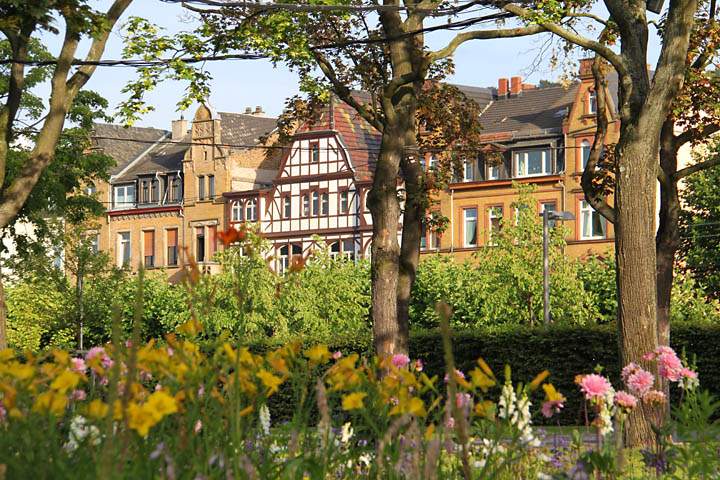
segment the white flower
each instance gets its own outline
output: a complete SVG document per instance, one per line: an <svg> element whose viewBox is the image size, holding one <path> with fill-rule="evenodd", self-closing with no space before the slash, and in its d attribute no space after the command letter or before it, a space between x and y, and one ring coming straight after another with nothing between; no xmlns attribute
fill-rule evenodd
<svg viewBox="0 0 720 480"><path fill-rule="evenodd" d="M263 404L259 410L259 418L262 430L265 435L269 435L270 432L271 420L270 412L267 405Z"/></svg>
<svg viewBox="0 0 720 480"><path fill-rule="evenodd" d="M370 466L371 460L371 458L369 454L365 453L358 458L358 462L365 465L366 466Z"/></svg>
<svg viewBox="0 0 720 480"><path fill-rule="evenodd" d="M354 431L351 425L351 423L347 422L342 426L341 433L341 442L344 444L348 443L351 438L353 437Z"/></svg>
<svg viewBox="0 0 720 480"><path fill-rule="evenodd" d="M88 437L92 445L98 445L100 442L100 432L98 428L92 425L88 426L85 418L79 415L72 418L69 431L68 442L63 446L69 451L75 451L83 441Z"/></svg>

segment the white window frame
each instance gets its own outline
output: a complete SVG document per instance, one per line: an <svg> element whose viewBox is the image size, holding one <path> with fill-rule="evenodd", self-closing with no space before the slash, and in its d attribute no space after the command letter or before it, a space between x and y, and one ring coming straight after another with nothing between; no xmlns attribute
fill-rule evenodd
<svg viewBox="0 0 720 480"><path fill-rule="evenodd" d="M120 268L131 265L132 259L132 237L130 231L123 231L117 233L117 243L118 247L117 254L117 263ZM124 257L125 250L123 245L128 244L128 256L127 261ZM123 237L127 234L127 240Z"/></svg>
<svg viewBox="0 0 720 480"><path fill-rule="evenodd" d="M242 222L244 217L243 216L244 211L242 203L239 201L233 201L231 209L231 222Z"/></svg>
<svg viewBox="0 0 720 480"><path fill-rule="evenodd" d="M463 246L467 248L476 247L478 244L478 212L479 212L477 207L463 208ZM475 228L474 241L472 243L468 241L468 221L474 221L474 230ZM469 214L472 210L474 212L474 216L470 216Z"/></svg>
<svg viewBox="0 0 720 480"><path fill-rule="evenodd" d="M487 179L490 180L496 180L500 178L500 172L499 165L494 166L488 165L487 168Z"/></svg>
<svg viewBox="0 0 720 480"><path fill-rule="evenodd" d="M257 198L253 198L245 201L245 217L247 221L252 222L257 221Z"/></svg>
<svg viewBox="0 0 720 480"><path fill-rule="evenodd" d="M349 190L341 190L339 193L340 198L339 205L341 214L345 214L349 213L350 209L350 197Z"/></svg>
<svg viewBox="0 0 720 480"><path fill-rule="evenodd" d="M592 144L587 140L583 140L581 143L580 153L581 151L581 172L584 171L586 166L589 159L592 148Z"/></svg>
<svg viewBox="0 0 720 480"><path fill-rule="evenodd" d="M587 107L588 114L596 114L597 112L597 95L595 91L593 90L588 90L588 109Z"/></svg>
<svg viewBox="0 0 720 480"><path fill-rule="evenodd" d="M516 177L531 177L551 175L552 173L552 158L551 151L548 147L541 149L531 149L514 152L513 159ZM529 155L534 152L541 152L541 163L542 171L539 173L529 173ZM525 168L521 168L521 158L523 161L522 166Z"/></svg>
<svg viewBox="0 0 720 480"><path fill-rule="evenodd" d="M116 185L113 186L113 204L114 208L123 208L134 207L136 203L137 198L136 197L137 193L134 182L130 184ZM133 191L132 201L129 202L126 200L120 203L118 194L121 189L123 192L123 198L127 199L129 190Z"/></svg>
<svg viewBox="0 0 720 480"><path fill-rule="evenodd" d="M607 226L606 219L587 202L584 200L580 200L580 239L585 240L603 239L607 238ZM591 231L588 233L585 228L587 224L592 231L593 227L593 218L596 214L599 219L602 231L600 235L595 234Z"/></svg>
<svg viewBox="0 0 720 480"><path fill-rule="evenodd" d="M469 160L465 160L463 166L463 182L470 182L474 181L475 175L475 165L473 161Z"/></svg>
<svg viewBox="0 0 720 480"><path fill-rule="evenodd" d="M291 195L284 195L282 198L282 216L284 219L288 219L292 217L292 199Z"/></svg>

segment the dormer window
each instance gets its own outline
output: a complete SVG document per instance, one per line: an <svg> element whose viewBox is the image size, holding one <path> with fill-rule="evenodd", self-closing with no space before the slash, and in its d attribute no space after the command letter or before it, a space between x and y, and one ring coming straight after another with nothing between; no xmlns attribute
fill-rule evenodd
<svg viewBox="0 0 720 480"><path fill-rule="evenodd" d="M550 149L539 149L535 150L528 150L514 153L514 164L516 176L521 177L548 175L552 174L552 158Z"/></svg>
<svg viewBox="0 0 720 480"><path fill-rule="evenodd" d="M130 208L135 206L135 184L128 184L124 185L113 186L113 204L115 208Z"/></svg>
<svg viewBox="0 0 720 480"><path fill-rule="evenodd" d="M588 93L588 114L596 114L597 110L597 95L595 91L591 89Z"/></svg>

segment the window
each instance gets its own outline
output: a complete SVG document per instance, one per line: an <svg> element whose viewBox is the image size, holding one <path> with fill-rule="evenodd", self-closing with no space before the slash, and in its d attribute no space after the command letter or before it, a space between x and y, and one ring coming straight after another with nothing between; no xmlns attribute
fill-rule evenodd
<svg viewBox="0 0 720 480"><path fill-rule="evenodd" d="M151 202L154 203L159 203L159 192L160 190L159 179L156 178L151 181Z"/></svg>
<svg viewBox="0 0 720 480"><path fill-rule="evenodd" d="M427 228L424 220L421 225L420 246L420 250L426 250L427 248Z"/></svg>
<svg viewBox="0 0 720 480"><path fill-rule="evenodd" d="M370 190L366 190L364 194L364 212L366 213L370 213L369 203L368 202L369 198L369 194Z"/></svg>
<svg viewBox="0 0 720 480"><path fill-rule="evenodd" d="M93 234L95 235L91 235L90 242L90 249L92 253L97 254L99 251L99 245L100 235L98 234Z"/></svg>
<svg viewBox="0 0 720 480"><path fill-rule="evenodd" d="M339 193L339 207L340 213L348 213L349 211L349 192L348 190L344 190Z"/></svg>
<svg viewBox="0 0 720 480"><path fill-rule="evenodd" d="M254 198L247 201L245 205L245 217L246 221L257 221L257 199Z"/></svg>
<svg viewBox="0 0 720 480"><path fill-rule="evenodd" d="M209 175L207 176L208 186L208 197L212 200L215 196L215 180L214 175Z"/></svg>
<svg viewBox="0 0 720 480"><path fill-rule="evenodd" d="M155 233L152 229L148 231L143 231L144 243L144 266L151 268L155 266L155 257L154 253L155 249Z"/></svg>
<svg viewBox="0 0 720 480"><path fill-rule="evenodd" d="M353 239L347 239L342 241L342 253L344 257L354 260L355 256L355 243Z"/></svg>
<svg viewBox="0 0 720 480"><path fill-rule="evenodd" d="M315 163L319 162L320 153L320 149L319 144L315 142L310 144L311 154L311 162Z"/></svg>
<svg viewBox="0 0 720 480"><path fill-rule="evenodd" d="M430 169L432 170L436 170L437 168L438 161L436 157L433 154L430 158Z"/></svg>
<svg viewBox="0 0 720 480"><path fill-rule="evenodd" d="M196 227L196 262L204 262L206 258L205 242L205 229L202 225L201 227Z"/></svg>
<svg viewBox="0 0 720 480"><path fill-rule="evenodd" d="M128 184L130 185L114 186L114 206L117 208L124 208L133 207L135 204L135 184Z"/></svg>
<svg viewBox="0 0 720 480"><path fill-rule="evenodd" d="M582 172L585 168L590 157L591 149L592 148L590 142L584 139L581 143Z"/></svg>
<svg viewBox="0 0 720 480"><path fill-rule="evenodd" d="M202 201L205 197L205 177L201 175L202 176L198 176L198 199Z"/></svg>
<svg viewBox="0 0 720 480"><path fill-rule="evenodd" d="M463 210L464 239L464 247L472 247L477 246L477 229L478 223L477 212L477 208L467 208Z"/></svg>
<svg viewBox="0 0 720 480"><path fill-rule="evenodd" d="M333 258L337 258L340 254L340 242L338 241L334 241L330 246L330 256Z"/></svg>
<svg viewBox="0 0 720 480"><path fill-rule="evenodd" d="M503 211L503 207L499 206L488 207L488 245L495 245L496 243L497 236L500 232L502 225Z"/></svg>
<svg viewBox="0 0 720 480"><path fill-rule="evenodd" d="M534 176L539 175L547 175L552 173L551 162L551 157L550 150L545 149L541 150L532 150L515 153L515 170L518 177Z"/></svg>
<svg viewBox="0 0 720 480"><path fill-rule="evenodd" d="M592 90L588 92L588 114L595 114L597 111L597 96L596 91Z"/></svg>
<svg viewBox="0 0 720 480"><path fill-rule="evenodd" d="M606 220L585 201L583 200L580 205L581 219L581 239L595 239L606 238Z"/></svg>
<svg viewBox="0 0 720 480"><path fill-rule="evenodd" d="M321 214L324 215L329 215L329 194L327 193L323 193L321 197Z"/></svg>
<svg viewBox="0 0 720 480"><path fill-rule="evenodd" d="M145 179L140 181L140 203L149 203L150 201L149 190L149 185L150 181L149 179Z"/></svg>
<svg viewBox="0 0 720 480"><path fill-rule="evenodd" d="M96 186L91 182L85 187L84 191L85 195L90 196L94 196L97 191Z"/></svg>
<svg viewBox="0 0 720 480"><path fill-rule="evenodd" d="M310 210L309 195L307 194L303 194L302 197L302 215L306 217L311 215L310 214Z"/></svg>
<svg viewBox="0 0 720 480"><path fill-rule="evenodd" d="M282 197L283 218L291 218L291 210L292 204L290 195L286 195Z"/></svg>
<svg viewBox="0 0 720 480"><path fill-rule="evenodd" d="M123 267L129 265L131 261L131 241L130 232L122 232L118 234L119 247L118 250L118 262L119 266Z"/></svg>
<svg viewBox="0 0 720 480"><path fill-rule="evenodd" d="M172 176L169 181L170 183L170 195L169 202L178 202L181 200L181 196L180 177L178 176Z"/></svg>
<svg viewBox="0 0 720 480"><path fill-rule="evenodd" d="M316 217L319 213L319 194L317 191L313 191L311 195L312 195L312 215Z"/></svg>
<svg viewBox="0 0 720 480"><path fill-rule="evenodd" d="M217 250L217 225L211 225L207 227L207 232L209 239L208 246L207 251L208 249L207 260L211 261Z"/></svg>
<svg viewBox="0 0 720 480"><path fill-rule="evenodd" d="M554 202L541 202L540 207L540 213L544 213L546 211L550 212L554 212L557 211L557 207L556 202L552 201ZM551 228L555 226L556 221L554 220L550 220L549 219L548 224Z"/></svg>
<svg viewBox="0 0 720 480"><path fill-rule="evenodd" d="M288 245L284 245L278 250L278 255L277 270L279 274L286 272L290 264L289 247Z"/></svg>
<svg viewBox="0 0 720 480"><path fill-rule="evenodd" d="M298 244L295 244L291 245L291 261L295 261L298 257L302 258L302 245Z"/></svg>
<svg viewBox="0 0 720 480"><path fill-rule="evenodd" d="M464 160L463 177L463 182L470 182L474 180L475 173L474 162L469 160Z"/></svg>
<svg viewBox="0 0 720 480"><path fill-rule="evenodd" d="M166 231L167 251L167 266L176 266L178 263L178 229L169 229Z"/></svg>
<svg viewBox="0 0 720 480"><path fill-rule="evenodd" d="M500 178L500 168L497 164L496 166L488 165L487 168L487 179L490 180L495 180Z"/></svg>
<svg viewBox="0 0 720 480"><path fill-rule="evenodd" d="M243 221L243 210L242 205L239 201L235 201L232 203L231 212L231 221L234 222L239 222Z"/></svg>

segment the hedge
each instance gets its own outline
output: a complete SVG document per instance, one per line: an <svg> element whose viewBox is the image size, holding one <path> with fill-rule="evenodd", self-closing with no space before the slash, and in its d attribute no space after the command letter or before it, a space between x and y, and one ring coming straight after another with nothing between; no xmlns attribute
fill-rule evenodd
<svg viewBox="0 0 720 480"><path fill-rule="evenodd" d="M574 425L584 424L583 401L574 382L575 375L589 373L598 365L603 366L603 373L609 376L615 386L620 386L617 332L614 325L596 325L541 328L515 327L498 330L476 330L454 332L452 342L457 368L466 372L475 367L478 356L485 359L499 378L503 379L503 369L506 364L511 366L513 381L527 382L544 369L551 371L550 381L568 398L562 414L552 419L549 424ZM681 324L672 326L671 345L679 352L685 352L690 360L696 358L701 386L720 398L720 325L698 325ZM437 375L442 380L445 371L441 337L437 330L412 332L410 340L410 357L422 359L429 375ZM370 350L369 339L357 339L352 342L339 342L331 347L345 352L366 352ZM273 403L281 410L272 409L275 415L286 419L289 412L284 411L292 402L281 392ZM270 345L257 346L263 350ZM537 422L541 424L544 419L538 417Z"/></svg>

